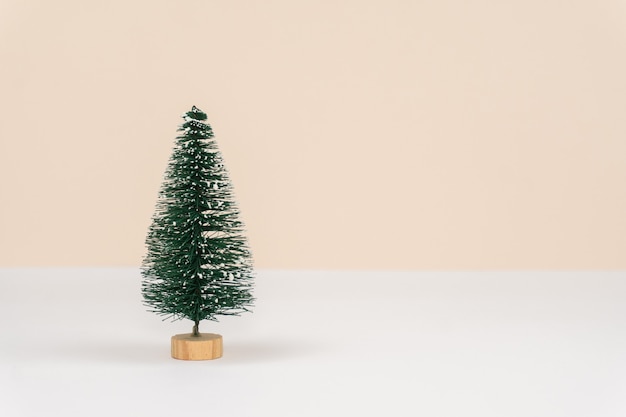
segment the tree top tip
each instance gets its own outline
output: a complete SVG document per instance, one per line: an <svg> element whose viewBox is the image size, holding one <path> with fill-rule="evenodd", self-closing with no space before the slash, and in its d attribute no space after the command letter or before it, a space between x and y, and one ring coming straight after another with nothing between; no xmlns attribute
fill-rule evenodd
<svg viewBox="0 0 626 417"><path fill-rule="evenodd" d="M185 116L193 119L203 121L207 119L207 114L202 111L194 105L191 110L185 114Z"/></svg>

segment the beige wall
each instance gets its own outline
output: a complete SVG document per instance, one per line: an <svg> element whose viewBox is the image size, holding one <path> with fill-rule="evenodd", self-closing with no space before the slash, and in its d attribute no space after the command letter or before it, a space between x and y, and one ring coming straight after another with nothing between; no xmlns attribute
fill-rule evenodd
<svg viewBox="0 0 626 417"><path fill-rule="evenodd" d="M0 0L0 266L93 265L138 265L144 252L143 241L181 114L194 104L207 111L232 176L259 268L564 269L626 268L626 7L624 1L470 1L352 0L166 1Z"/></svg>

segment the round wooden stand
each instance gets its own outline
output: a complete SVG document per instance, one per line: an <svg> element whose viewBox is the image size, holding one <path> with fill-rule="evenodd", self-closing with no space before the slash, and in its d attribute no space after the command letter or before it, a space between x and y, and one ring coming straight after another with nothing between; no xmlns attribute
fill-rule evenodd
<svg viewBox="0 0 626 417"><path fill-rule="evenodd" d="M206 333L202 333L198 336L194 336L190 333L186 334L179 334L171 337L171 354L173 358L183 360L208 360L220 358L222 355L222 336L218 334Z"/></svg>

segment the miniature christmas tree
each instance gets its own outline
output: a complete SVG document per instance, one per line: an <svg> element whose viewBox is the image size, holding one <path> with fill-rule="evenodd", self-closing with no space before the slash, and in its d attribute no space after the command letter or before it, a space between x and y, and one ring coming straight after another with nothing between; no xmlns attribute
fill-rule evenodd
<svg viewBox="0 0 626 417"><path fill-rule="evenodd" d="M182 133L177 138L176 145L169 163L146 241L148 251L142 266L142 292L145 303L151 311L172 319L189 319L194 323L192 333L172 337L172 356L182 359L210 359L221 356L221 335L199 333L199 325L202 320L216 320L219 315L237 315L248 310L254 300L251 294L253 273L251 257L233 196L232 186L217 147L211 127L205 122L207 115L194 106L192 110L183 115L184 123L177 129Z"/></svg>

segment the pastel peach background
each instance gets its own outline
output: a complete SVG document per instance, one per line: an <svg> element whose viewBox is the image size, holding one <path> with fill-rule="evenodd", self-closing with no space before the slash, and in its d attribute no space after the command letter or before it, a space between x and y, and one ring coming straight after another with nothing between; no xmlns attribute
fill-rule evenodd
<svg viewBox="0 0 626 417"><path fill-rule="evenodd" d="M0 0L0 266L138 266L144 253L143 242L181 114L195 104L207 112L230 170L258 268L510 269L626 269L626 4L622 1L508 1L316 0L168 1Z"/></svg>

